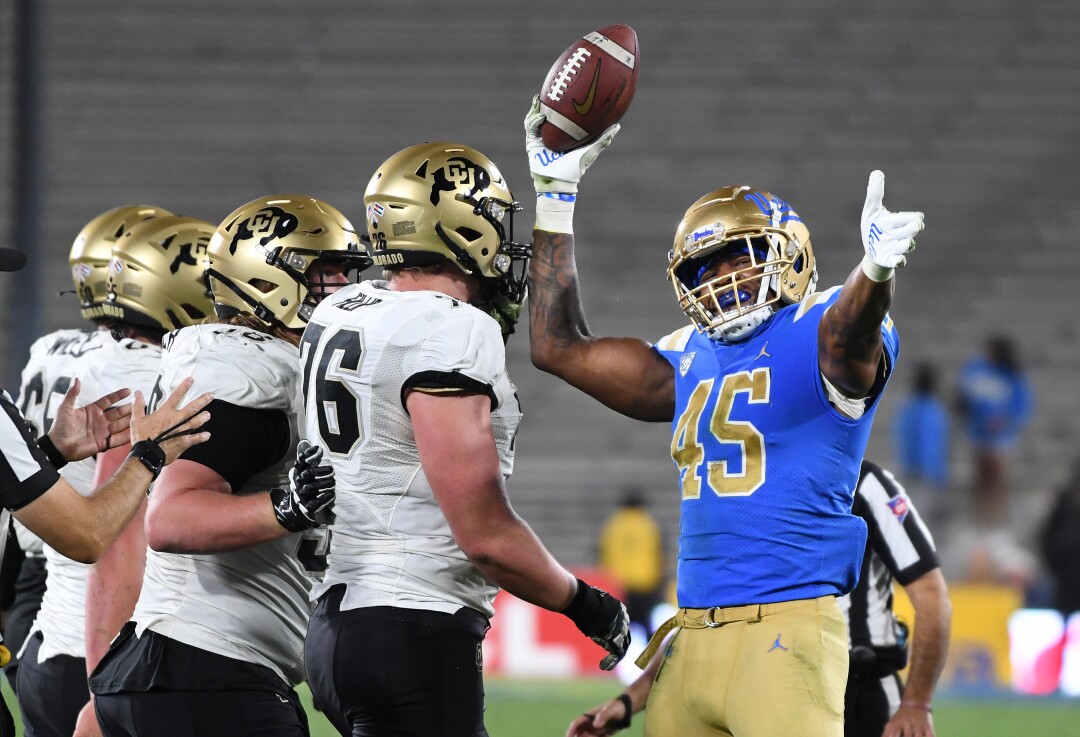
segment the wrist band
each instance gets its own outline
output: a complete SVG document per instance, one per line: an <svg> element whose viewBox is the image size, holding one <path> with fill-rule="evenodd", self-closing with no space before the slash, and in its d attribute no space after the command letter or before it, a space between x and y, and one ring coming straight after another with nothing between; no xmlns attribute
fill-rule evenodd
<svg viewBox="0 0 1080 737"><path fill-rule="evenodd" d="M875 282L884 282L894 277L895 269L887 267L883 267L876 264L870 259L869 255L865 255L860 265L864 274L870 279Z"/></svg>
<svg viewBox="0 0 1080 737"><path fill-rule="evenodd" d="M157 478L165 464L166 456L164 452L158 444L151 440L143 440L136 443L131 450L128 457L137 459L152 473L153 479Z"/></svg>
<svg viewBox="0 0 1080 737"><path fill-rule="evenodd" d="M569 234L573 234L573 215L577 195L541 192L537 193L534 229L549 232Z"/></svg>
<svg viewBox="0 0 1080 737"><path fill-rule="evenodd" d="M54 468L58 470L64 467L68 462L47 434L37 438L38 446L44 453Z"/></svg>
<svg viewBox="0 0 1080 737"><path fill-rule="evenodd" d="M925 702L906 699L902 699L899 706L906 706L922 710L928 713L932 713L932 709L929 703Z"/></svg>
<svg viewBox="0 0 1080 737"><path fill-rule="evenodd" d="M620 720L611 722L609 725L619 730L628 728L631 724L632 712L632 702L631 698L627 693L623 692L616 698L623 703L625 710L624 718Z"/></svg>

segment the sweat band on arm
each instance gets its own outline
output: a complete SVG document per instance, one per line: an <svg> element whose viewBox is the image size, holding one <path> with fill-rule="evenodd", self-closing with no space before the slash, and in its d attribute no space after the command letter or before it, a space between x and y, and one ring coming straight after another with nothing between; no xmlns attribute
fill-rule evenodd
<svg viewBox="0 0 1080 737"><path fill-rule="evenodd" d="M863 259L860 265L864 274L870 279L875 282L884 282L894 277L895 269L887 267L883 267L875 264L867 254Z"/></svg>
<svg viewBox="0 0 1080 737"><path fill-rule="evenodd" d="M576 195L569 194L541 192L537 193L534 229L550 232L569 234L573 234L573 217L576 199Z"/></svg>
<svg viewBox="0 0 1080 737"><path fill-rule="evenodd" d="M37 444L39 448L46 456L55 469L59 470L65 466L68 462L47 434L37 438Z"/></svg>
<svg viewBox="0 0 1080 737"><path fill-rule="evenodd" d="M610 726L620 730L628 728L631 726L632 715L633 711L631 697L625 692L620 694L617 698L624 706L625 714L623 718L617 721L610 722Z"/></svg>

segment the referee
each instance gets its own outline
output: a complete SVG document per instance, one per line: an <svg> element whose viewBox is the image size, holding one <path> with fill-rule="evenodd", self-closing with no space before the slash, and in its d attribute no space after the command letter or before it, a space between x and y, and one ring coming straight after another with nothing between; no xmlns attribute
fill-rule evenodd
<svg viewBox="0 0 1080 737"><path fill-rule="evenodd" d="M845 737L934 737L930 702L947 653L952 609L931 536L906 494L891 473L870 462L863 461L851 511L865 520L869 532L858 586L838 601L849 622L850 667L845 697ZM631 716L645 709L651 687L664 659L662 647L639 677L620 696L586 711L571 722L566 737L606 737L630 725ZM909 643L909 629L893 615L892 581L902 584L915 610L916 627ZM897 674L906 664L911 649L911 663L906 688Z"/></svg>
<svg viewBox="0 0 1080 737"><path fill-rule="evenodd" d="M932 538L907 494L890 472L864 459L851 511L865 519L869 533L858 586L839 601L848 618L851 656L845 703L845 737L933 737L930 701L947 654L952 609ZM907 664L909 628L893 615L892 581L900 582L912 603L917 625L910 645L911 666L905 687L897 673Z"/></svg>

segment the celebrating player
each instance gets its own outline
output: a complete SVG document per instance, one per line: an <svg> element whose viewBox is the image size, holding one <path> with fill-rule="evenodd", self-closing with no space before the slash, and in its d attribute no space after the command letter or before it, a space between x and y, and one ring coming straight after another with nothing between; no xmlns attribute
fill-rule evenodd
<svg viewBox="0 0 1080 737"><path fill-rule="evenodd" d="M258 199L236 210L218 228L207 249L209 281L219 322L186 328L166 336L158 391L169 391L183 375L193 374L197 388L213 388L211 441L160 476L150 497L145 524L149 548L136 610L90 677L98 718L104 735L299 736L308 735L306 716L293 687L303 680L303 638L311 608L308 596L314 576L325 569L326 530L334 499L333 469L321 463L322 450L297 440L301 397L298 345L301 331L317 301L347 282L347 272L370 264L348 219L327 203L309 197L285 196Z"/></svg>
<svg viewBox="0 0 1080 737"><path fill-rule="evenodd" d="M45 430L51 425L56 400L76 378L93 395L128 387L150 396L158 372L161 338L166 332L204 319L213 310L202 271L182 254L205 247L215 228L200 220L172 216L156 208L129 205L99 215L79 233L69 258L84 315L98 323L100 329L89 331L62 330L36 341L24 372L20 404L29 420ZM89 565L74 561L45 545L48 584L41 608L31 629L19 671L19 702L28 735L39 737L66 737L72 734L80 711L88 701L84 611ZM62 474L79 493L86 494L112 476L131 449L126 443L64 468ZM141 529L143 504L126 530ZM117 633L120 622L108 634L109 639Z"/></svg>
<svg viewBox="0 0 1080 737"><path fill-rule="evenodd" d="M866 522L869 532L859 583L853 592L838 600L849 624L851 665L845 695L844 737L934 737L930 703L947 654L951 611L945 581L939 569L933 540L913 504L891 473L870 462L863 461L852 511ZM658 652L642 673L620 696L590 709L572 721L566 737L607 737L630 725L632 715L646 709L653 681L664 659ZM897 619L892 609L894 579L900 582L913 603L916 627L910 640L907 626ZM911 665L906 687L897 673L907 664L909 648Z"/></svg>
<svg viewBox="0 0 1080 737"><path fill-rule="evenodd" d="M504 337L510 333L526 289L528 247L512 242L512 216L518 207L497 167L479 151L446 142L408 147L381 164L366 189L367 223L375 263L384 266L387 282L368 282L343 289L319 306L304 334L302 350L308 436L325 445L341 487L327 576L313 593L320 598L310 624L305 655L314 698L342 735L485 736L481 649L498 586L538 606L565 614L609 652L601 667L613 667L628 645L628 620L621 602L579 580L558 563L508 503L504 481L511 474L520 408L505 366Z"/></svg>
<svg viewBox="0 0 1080 737"><path fill-rule="evenodd" d="M865 256L843 286L815 295L816 266L807 228L790 204L766 191L728 186L709 193L690 206L676 232L667 270L680 305L692 323L652 345L632 338L599 338L589 333L579 298L572 223L578 180L615 134L614 128L592 145L558 157L545 149L537 131L544 118L535 105L526 118L526 145L538 198L531 272L530 323L533 362L623 414L640 420L673 422L671 453L678 470L682 497L677 616L653 637L657 644L673 625L681 627L668 648L650 699L646 734L763 736L785 734L842 736L847 657L847 629L836 599L854 587L866 537L865 524L851 513L852 495L876 405L897 357L898 338L887 312L892 298L894 269L902 265L924 223L922 213L890 213L882 204L884 176L872 173L861 225Z"/></svg>

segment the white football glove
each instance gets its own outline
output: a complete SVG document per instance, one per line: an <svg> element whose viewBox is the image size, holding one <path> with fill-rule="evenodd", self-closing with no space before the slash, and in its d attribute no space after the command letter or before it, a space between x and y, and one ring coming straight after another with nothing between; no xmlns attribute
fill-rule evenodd
<svg viewBox="0 0 1080 737"><path fill-rule="evenodd" d="M865 255L861 266L868 277L875 281L885 281L892 277L895 269L903 267L906 262L906 254L915 248L914 236L924 228L924 214L920 212L891 212L883 206L884 186L884 174L878 169L870 174L861 221L861 232Z"/></svg>
<svg viewBox="0 0 1080 737"><path fill-rule="evenodd" d="M595 141L587 146L561 154L553 152L545 147L540 134L540 128L545 120L545 114L540 110L539 96L534 96L532 105L524 121L526 136L526 148L536 193L549 193L572 194L577 193L577 186L582 176L599 155L611 142L620 129L618 124L611 126Z"/></svg>

